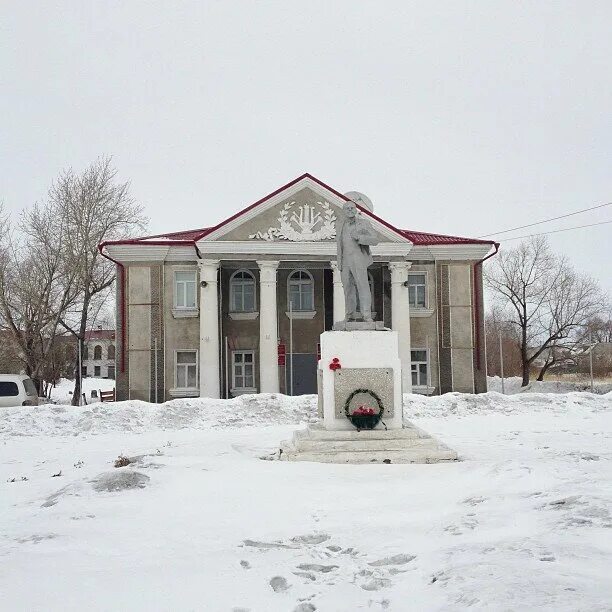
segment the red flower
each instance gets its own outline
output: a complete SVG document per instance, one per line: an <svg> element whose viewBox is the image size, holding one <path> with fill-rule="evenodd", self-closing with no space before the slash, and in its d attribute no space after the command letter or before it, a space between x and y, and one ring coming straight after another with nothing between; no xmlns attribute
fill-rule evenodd
<svg viewBox="0 0 612 612"><path fill-rule="evenodd" d="M361 405L353 411L352 415L363 416L372 416L376 414L378 414L374 409L374 408Z"/></svg>

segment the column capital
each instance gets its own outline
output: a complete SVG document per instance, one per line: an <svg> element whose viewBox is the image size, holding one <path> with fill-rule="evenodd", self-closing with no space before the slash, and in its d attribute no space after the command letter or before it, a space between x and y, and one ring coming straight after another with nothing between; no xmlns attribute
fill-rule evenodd
<svg viewBox="0 0 612 612"><path fill-rule="evenodd" d="M256 262L260 270L260 283L276 283L276 273L280 262L276 260L257 260Z"/></svg>
<svg viewBox="0 0 612 612"><path fill-rule="evenodd" d="M412 265L412 262L404 261L394 261L387 264L389 269L391 273L391 283L402 283L407 280L408 272Z"/></svg>
<svg viewBox="0 0 612 612"><path fill-rule="evenodd" d="M256 260L257 265L261 269L266 268L270 268L277 269L280 263L280 261L276 260Z"/></svg>
<svg viewBox="0 0 612 612"><path fill-rule="evenodd" d="M217 282L217 273L219 269L220 264L220 260L206 259L199 259L198 262L198 266L200 270L200 279L207 282Z"/></svg>

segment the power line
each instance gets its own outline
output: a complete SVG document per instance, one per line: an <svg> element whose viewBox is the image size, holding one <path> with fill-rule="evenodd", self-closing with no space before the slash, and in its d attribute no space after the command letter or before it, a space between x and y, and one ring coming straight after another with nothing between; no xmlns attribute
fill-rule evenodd
<svg viewBox="0 0 612 612"><path fill-rule="evenodd" d="M515 237L501 239L501 241L508 241L539 236L551 234L573 230L578 229L591 227L601 225L612 223L612 219L607 221L599 222L585 225L566 228L539 233L534 234Z"/></svg>
<svg viewBox="0 0 612 612"><path fill-rule="evenodd" d="M605 207L612 205L612 201L607 203L598 205L577 211L563 215L541 221L532 223L525 225L497 232L492 233L478 237L479 238L484 238L506 233L517 230L522 229L549 222L565 218L585 212Z"/></svg>

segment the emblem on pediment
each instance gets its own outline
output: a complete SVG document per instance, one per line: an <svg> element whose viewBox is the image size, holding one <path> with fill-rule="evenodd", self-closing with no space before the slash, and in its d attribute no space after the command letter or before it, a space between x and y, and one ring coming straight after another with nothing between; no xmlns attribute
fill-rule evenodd
<svg viewBox="0 0 612 612"><path fill-rule="evenodd" d="M277 220L278 226L249 235L249 238L270 241L278 240L301 241L317 241L335 238L336 234L335 223L336 217L329 203L317 201L316 205L304 204L295 207L296 201L285 203Z"/></svg>

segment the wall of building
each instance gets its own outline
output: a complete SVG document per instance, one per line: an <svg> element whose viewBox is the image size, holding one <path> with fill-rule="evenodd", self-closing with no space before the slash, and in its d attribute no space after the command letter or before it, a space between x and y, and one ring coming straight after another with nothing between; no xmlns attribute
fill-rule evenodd
<svg viewBox="0 0 612 612"><path fill-rule="evenodd" d="M432 312L426 316L415 316L417 309L411 308L410 326L411 330L411 349L427 349L429 360L429 385L434 388L431 394L440 394L438 331L435 263L413 262L409 272L424 272L427 276L426 284L427 288L426 310ZM406 288L406 300L408 298Z"/></svg>
<svg viewBox="0 0 612 612"><path fill-rule="evenodd" d="M121 316L117 315L116 359L117 397L155 401L155 360L153 350L155 338L158 346L157 360L158 402L174 398L176 350L200 350L199 325L199 310L187 317L177 317L173 314L174 300L174 272L178 270L199 270L195 262L172 262L163 264L134 264L126 266L126 338L125 371L121 373ZM484 353L484 327L481 270L470 262L446 261L435 264L427 262L413 262L410 272L425 272L428 276L428 307L434 311L426 316L411 316L411 344L414 349L427 348L429 357L430 384L436 394L450 391L479 392L487 390ZM255 382L259 389L259 319L237 320L229 317L229 278L241 264L237 262L231 268L222 266L220 275L221 345L223 353L221 361L221 390L225 392L225 339L227 335L230 350L255 350ZM319 336L326 328L325 305L333 302L333 284L324 276L332 271L305 266L313 276L315 287L315 316L311 319L293 319L293 352L316 356ZM386 266L371 267L374 289L373 308L389 327L391 320L391 292L389 272ZM287 282L290 273L300 266L290 267L285 263L277 271L278 336L289 354L289 330ZM257 310L259 310L259 272L256 261L244 264L256 277ZM280 392L286 392L284 367L279 366ZM120 305L122 283L118 283L117 296Z"/></svg>
<svg viewBox="0 0 612 612"><path fill-rule="evenodd" d="M166 381L163 395L160 391L159 396L168 401L175 398L172 392L175 386L175 373L176 351L185 350L195 350L199 352L200 347L199 330L199 311L194 312L192 317L178 317L173 313L174 305L174 272L179 271L191 270L196 272L196 279L199 281L197 263L192 262L174 262L163 265L163 290L162 294L164 327L162 336L163 340L163 377ZM198 309L206 306L199 303L199 283L196 282L196 296Z"/></svg>
<svg viewBox="0 0 612 612"><path fill-rule="evenodd" d="M449 261L436 264L439 341L440 377L440 393L454 391L470 393L486 391L486 366L484 340L484 314L481 267L474 262L465 262Z"/></svg>

